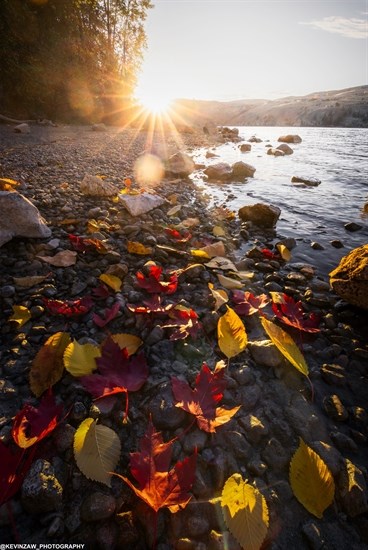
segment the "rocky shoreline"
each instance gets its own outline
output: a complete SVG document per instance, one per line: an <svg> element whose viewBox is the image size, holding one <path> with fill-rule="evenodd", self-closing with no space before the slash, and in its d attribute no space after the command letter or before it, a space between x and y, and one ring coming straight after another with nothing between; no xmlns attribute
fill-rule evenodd
<svg viewBox="0 0 368 550"><path fill-rule="evenodd" d="M332 292L328 281L319 276L317 266L290 262L262 252L275 237L274 231L245 225L224 208L209 210L207 202L189 178L169 177L154 187L154 193L166 199L163 205L135 218L110 197L87 197L80 192L80 183L86 174L103 176L119 190L134 180L133 163L144 150L163 156L165 145L160 137L132 130L92 132L88 127L33 128L29 135L14 135L10 127L0 127L1 177L19 181L19 191L36 205L53 233L47 240L16 238L0 247L1 283L0 441L11 447L13 418L27 402L38 408L40 401L30 390L29 373L36 355L50 336L66 331L75 342L101 345L108 334L128 333L140 337L150 374L140 390L129 393L128 422L124 417L125 398L99 409L79 380L66 371L52 389L57 402L64 406L64 417L54 431L38 444L34 460L18 493L0 508L0 542L5 543L86 543L85 547L147 549L154 544L150 510L120 479L113 477L110 487L86 478L77 466L73 450L74 435L85 418L99 419L100 424L114 430L121 442L121 457L115 471L131 479L128 454L137 450L151 414L155 429L162 431L164 442L174 438L172 463L198 452L191 502L176 514L162 509L158 516L158 550L239 549L224 523L218 505L210 500L219 496L228 477L237 472L260 490L267 502L270 519L264 548L360 549L368 547L367 434L368 421L367 368L367 319L364 311L344 303ZM232 294L227 282L219 283L218 275L229 276L224 266L207 267L208 259L187 252L220 242L230 261L245 231L255 247L236 263L236 270L254 275L241 281L240 287L257 295L281 292L301 301L305 312L320 316L320 333L304 334L302 347L314 393L313 401L309 384L267 339L257 315L242 316L249 342L245 350L231 359L225 377L227 385L220 405L228 409L241 405L235 417L211 434L191 426L189 415L175 405L170 383L173 376L193 383L204 361L212 368L223 357L217 342L217 324L227 305L216 308L208 284ZM301 438L322 458L332 473L336 488L334 503L320 520L309 513L294 497L289 478L289 465ZM165 304L178 304L195 312L201 325L196 333L187 328L185 338L174 339L166 318L132 312L150 296L137 283L136 275L150 259L163 268L167 278L175 271L178 281L177 291L165 297ZM44 300L73 301L92 294L99 286L100 276L109 273L123 280L120 290L94 296L92 310L73 318L51 313ZM108 249L101 254L95 249L77 250L76 263L67 267L51 266L41 258L73 249L69 234L102 240ZM181 144L171 134L168 153L212 145L215 138L198 132L181 135ZM15 304L28 307L32 318L18 329L8 320ZM16 278L44 275L46 280L28 288L17 285ZM116 316L102 328L95 323L93 314L106 320L106 310L119 303ZM151 251L140 254L127 251L130 242L138 242ZM96 233L87 234L88 221L95 220ZM180 230L180 240L166 229ZM294 328L293 336L297 341L300 335Z"/></svg>

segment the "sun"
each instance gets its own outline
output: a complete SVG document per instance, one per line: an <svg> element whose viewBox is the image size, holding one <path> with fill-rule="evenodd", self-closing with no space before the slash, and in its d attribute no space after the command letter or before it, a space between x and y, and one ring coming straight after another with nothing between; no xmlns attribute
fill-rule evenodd
<svg viewBox="0 0 368 550"><path fill-rule="evenodd" d="M137 95L137 100L140 105L147 111L152 114L157 115L163 115L168 112L173 101L173 98L161 93L153 92L139 92Z"/></svg>

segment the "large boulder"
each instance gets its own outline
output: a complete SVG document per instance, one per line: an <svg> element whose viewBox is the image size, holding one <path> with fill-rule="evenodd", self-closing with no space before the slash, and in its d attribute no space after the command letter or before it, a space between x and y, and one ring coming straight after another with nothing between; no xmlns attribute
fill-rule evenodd
<svg viewBox="0 0 368 550"><path fill-rule="evenodd" d="M300 143L302 142L302 138L298 135L290 134L286 134L288 135L281 136L278 138L278 142L289 143Z"/></svg>
<svg viewBox="0 0 368 550"><path fill-rule="evenodd" d="M165 199L158 195L149 193L141 193L136 195L123 194L119 194L118 196L123 205L131 216L139 216L148 212L166 203L166 199Z"/></svg>
<svg viewBox="0 0 368 550"><path fill-rule="evenodd" d="M253 177L254 173L256 170L252 165L245 163L241 161L237 161L239 162L234 163L232 167L232 175L234 179L238 179L242 180L247 177Z"/></svg>
<svg viewBox="0 0 368 550"><path fill-rule="evenodd" d="M283 143L276 148L276 149L283 152L285 155L289 155L293 154L294 151L293 150L288 144L284 143Z"/></svg>
<svg viewBox="0 0 368 550"><path fill-rule="evenodd" d="M368 244L366 244L354 249L347 255L342 258L337 268L330 273L330 283L334 291L347 302L353 305L360 307L364 309L368 309Z"/></svg>
<svg viewBox="0 0 368 550"><path fill-rule="evenodd" d="M275 148L271 147L267 149L267 155L280 156L285 156L285 153L281 150L277 148Z"/></svg>
<svg viewBox="0 0 368 550"><path fill-rule="evenodd" d="M225 181L229 180L232 176L233 170L229 163L221 162L208 166L204 171L204 173L210 181Z"/></svg>
<svg viewBox="0 0 368 550"><path fill-rule="evenodd" d="M51 231L40 214L38 210L27 198L15 191L0 191L0 247L14 237L47 238L51 235Z"/></svg>
<svg viewBox="0 0 368 550"><path fill-rule="evenodd" d="M245 221L249 221L256 225L260 227L269 228L274 228L280 216L281 212L280 208L274 206L261 203L255 203L257 204L243 206L243 207L239 209L238 214L241 220Z"/></svg>
<svg viewBox="0 0 368 550"><path fill-rule="evenodd" d="M192 173L195 169L195 164L193 160L190 156L182 152L178 152L173 155L167 160L165 170L168 175L179 177L186 177Z"/></svg>

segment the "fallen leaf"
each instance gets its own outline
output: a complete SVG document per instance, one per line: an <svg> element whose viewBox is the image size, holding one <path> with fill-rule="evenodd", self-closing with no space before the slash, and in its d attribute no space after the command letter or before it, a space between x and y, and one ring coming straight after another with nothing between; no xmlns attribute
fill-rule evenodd
<svg viewBox="0 0 368 550"><path fill-rule="evenodd" d="M51 299L43 298L43 302L48 311L52 314L57 315L62 315L66 317L73 317L81 315L84 315L89 312L93 305L93 302L90 296L86 296L82 298L72 301L53 300Z"/></svg>
<svg viewBox="0 0 368 550"><path fill-rule="evenodd" d="M63 411L63 406L56 404L53 394L49 391L42 399L38 408L32 406L27 404L18 412L14 420L12 428L12 435L13 439L18 446L25 449L42 440L54 430L58 423Z"/></svg>
<svg viewBox="0 0 368 550"><path fill-rule="evenodd" d="M118 344L121 349L125 348L127 351L129 356L137 352L138 348L144 343L138 336L126 333L119 333L110 335L111 339L117 344Z"/></svg>
<svg viewBox="0 0 368 550"><path fill-rule="evenodd" d="M307 314L304 312L301 300L297 302L291 297L284 293L274 292L270 292L273 301L272 306L273 311L279 320L288 325L305 332L314 333L321 332L318 327L320 320L319 316L313 313Z"/></svg>
<svg viewBox="0 0 368 550"><path fill-rule="evenodd" d="M99 277L100 280L107 285L116 292L120 291L122 284L122 280L118 277L113 275L105 274L101 274Z"/></svg>
<svg viewBox="0 0 368 550"><path fill-rule="evenodd" d="M208 283L208 287L215 301L215 311L217 311L223 304L227 303L229 299L228 295L225 290L219 289L214 289L214 287L213 283Z"/></svg>
<svg viewBox="0 0 368 550"><path fill-rule="evenodd" d="M162 281L163 273L163 269L155 264L148 265L148 275L146 276L139 270L136 275L137 281L138 286L145 289L148 293L158 293L173 294L177 290L178 280L176 275L174 274L169 275L169 281Z"/></svg>
<svg viewBox="0 0 368 550"><path fill-rule="evenodd" d="M264 294L255 297L252 293L247 291L233 290L232 297L233 302L236 304L234 309L238 315L250 316L259 311L259 309L266 307L269 303L268 297Z"/></svg>
<svg viewBox="0 0 368 550"><path fill-rule="evenodd" d="M276 260L276 261L280 259L279 255L274 253L269 249L268 248L265 248L261 249L261 252L264 257L270 260Z"/></svg>
<svg viewBox="0 0 368 550"><path fill-rule="evenodd" d="M213 269L220 269L225 271L226 270L237 271L236 267L232 261L225 257L218 256L214 256L210 261L205 264L206 267Z"/></svg>
<svg viewBox="0 0 368 550"><path fill-rule="evenodd" d="M264 329L273 343L292 365L304 375L308 377L309 370L303 355L294 341L291 336L277 325L264 317L261 317L261 322Z"/></svg>
<svg viewBox="0 0 368 550"><path fill-rule="evenodd" d="M36 257L41 260L51 265L58 267L68 267L76 264L77 258L77 251L65 250L59 252L52 257L50 256L45 256L37 255Z"/></svg>
<svg viewBox="0 0 368 550"><path fill-rule="evenodd" d="M217 241L202 248L201 250L207 253L207 254L209 258L220 257L224 257L226 253L224 243L221 241Z"/></svg>
<svg viewBox="0 0 368 550"><path fill-rule="evenodd" d="M235 312L235 311L227 306L227 311L218 321L217 329L218 337L218 344L221 350L226 356L229 359L239 354L246 348L248 341L244 325L239 316Z"/></svg>
<svg viewBox="0 0 368 550"><path fill-rule="evenodd" d="M127 304L127 308L132 312L136 314L167 314L174 306L174 304L170 304L164 305L162 303L161 297L159 294L155 294L148 300L143 300L143 305L138 305L136 306L132 304Z"/></svg>
<svg viewBox="0 0 368 550"><path fill-rule="evenodd" d="M116 301L111 308L106 308L104 314L104 318L95 313L93 314L92 319L95 324L101 328L105 327L109 322L116 318L119 312L120 308L120 302Z"/></svg>
<svg viewBox="0 0 368 550"><path fill-rule="evenodd" d="M215 236L217 237L226 236L226 233L222 226L217 225L213 227L212 231L214 235Z"/></svg>
<svg viewBox="0 0 368 550"><path fill-rule="evenodd" d="M198 332L201 328L197 313L192 309L178 304L169 310L169 316L172 320L172 321L160 326L163 328L174 329L170 336L170 340L179 340L187 338L189 336L196 338Z"/></svg>
<svg viewBox="0 0 368 550"><path fill-rule="evenodd" d="M186 219L182 221L177 225L175 226L179 229L184 228L189 228L187 229L200 225L200 221L199 218L186 218Z"/></svg>
<svg viewBox="0 0 368 550"><path fill-rule="evenodd" d="M100 239L88 238L77 236L72 234L68 234L68 237L74 249L79 252L92 252L96 251L101 254L106 254L109 250L108 246Z"/></svg>
<svg viewBox="0 0 368 550"><path fill-rule="evenodd" d="M8 178L0 178L0 190L3 191L13 191L15 186L20 185L18 184L20 183L15 180Z"/></svg>
<svg viewBox="0 0 368 550"><path fill-rule="evenodd" d="M217 279L218 277L219 282L224 288L229 289L239 289L243 288L243 284L239 281L223 275L221 274L217 274Z"/></svg>
<svg viewBox="0 0 368 550"><path fill-rule="evenodd" d="M164 443L160 432L156 432L150 419L145 435L140 441L140 452L130 453L130 469L132 475L138 483L138 488L127 478L117 474L133 491L141 499L157 513L161 508L166 507L173 513L185 507L192 497L189 493L194 481L197 452L181 461L169 471L172 453L172 442Z"/></svg>
<svg viewBox="0 0 368 550"><path fill-rule="evenodd" d="M269 522L269 515L266 501L260 491L242 479L240 474L236 473L227 479L222 491L221 500L221 506L225 522L229 530L243 549L252 550L258 550L261 548L267 533Z"/></svg>
<svg viewBox="0 0 368 550"><path fill-rule="evenodd" d="M13 448L4 444L2 440L0 440L0 461L1 465L0 474L0 507L14 496L21 487L25 477L32 464L34 456L32 452L25 454L23 449L17 446Z"/></svg>
<svg viewBox="0 0 368 550"><path fill-rule="evenodd" d="M41 283L50 276L50 272L49 274L39 276L35 276L15 277L13 278L15 285L22 288L30 288L36 285Z"/></svg>
<svg viewBox="0 0 368 550"><path fill-rule="evenodd" d="M127 249L128 253L130 253L140 255L151 255L153 251L153 249L142 244L138 242L132 241L128 241L127 244Z"/></svg>
<svg viewBox="0 0 368 550"><path fill-rule="evenodd" d="M110 487L112 474L111 471L115 469L120 458L121 450L120 440L117 434L110 428L106 426L97 424L93 418L86 418L80 425L74 435L74 456L79 469L88 479L100 482Z"/></svg>
<svg viewBox="0 0 368 550"><path fill-rule="evenodd" d="M69 334L65 332L57 332L48 338L41 348L40 348L32 362L29 376L30 386L31 390L36 397L40 397L44 392L58 382L61 378L64 370L63 355L66 348L69 344L71 340Z"/></svg>
<svg viewBox="0 0 368 550"><path fill-rule="evenodd" d="M191 249L190 252L191 255L196 258L206 259L210 259L210 257L207 252L201 249Z"/></svg>
<svg viewBox="0 0 368 550"><path fill-rule="evenodd" d="M284 261L290 261L291 257L291 253L289 249L284 245L280 243L276 245L276 247L281 257Z"/></svg>
<svg viewBox="0 0 368 550"><path fill-rule="evenodd" d="M28 308L24 306L17 305L13 305L12 307L13 311L13 315L9 317L8 321L12 321L16 323L18 328L22 327L27 321L31 319L31 314Z"/></svg>
<svg viewBox="0 0 368 550"><path fill-rule="evenodd" d="M194 390L191 389L187 382L174 378L171 379L173 395L176 401L175 406L182 409L195 416L198 427L202 430L211 433L215 432L216 428L230 421L239 409L240 405L229 410L217 406L222 397L228 383L224 380L225 366L223 361L219 361L216 366L213 373L206 364L203 364L200 372L196 377Z"/></svg>
<svg viewBox="0 0 368 550"><path fill-rule="evenodd" d="M63 355L63 363L67 371L74 376L78 377L90 374L97 368L96 362L96 358L101 356L99 347L93 344L88 343L84 344L80 344L76 341L69 343L65 349Z"/></svg>
<svg viewBox="0 0 368 550"><path fill-rule="evenodd" d="M332 504L334 499L335 487L334 481L331 473L327 466L317 453L307 446L304 441L300 438L300 444L291 461L290 466L290 484L294 494L300 503L312 514L318 518L323 518L323 512Z"/></svg>
<svg viewBox="0 0 368 550"><path fill-rule="evenodd" d="M169 237L170 237L176 242L180 244L184 244L188 242L192 237L192 235L190 232L186 232L183 234L178 231L179 230L168 228L165 229L165 230Z"/></svg>

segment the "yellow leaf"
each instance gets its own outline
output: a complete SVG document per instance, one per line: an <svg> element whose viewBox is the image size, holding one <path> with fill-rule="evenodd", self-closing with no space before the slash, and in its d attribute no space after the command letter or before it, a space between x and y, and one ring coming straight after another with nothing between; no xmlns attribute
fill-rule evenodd
<svg viewBox="0 0 368 550"><path fill-rule="evenodd" d="M49 274L46 275L36 276L14 277L13 279L16 286L23 288L30 288L44 281L49 275Z"/></svg>
<svg viewBox="0 0 368 550"><path fill-rule="evenodd" d="M218 274L217 276L220 283L224 288L231 289L241 289L244 287L243 286L242 282L236 280L225 276L224 275Z"/></svg>
<svg viewBox="0 0 368 550"><path fill-rule="evenodd" d="M13 316L9 317L8 321L13 321L18 324L17 325L17 329L23 326L30 318L31 320L31 314L28 308L24 306L14 305L12 306L13 312Z"/></svg>
<svg viewBox="0 0 368 550"><path fill-rule="evenodd" d="M171 217L176 215L181 209L182 206L180 205L176 205L168 210L167 215Z"/></svg>
<svg viewBox="0 0 368 550"><path fill-rule="evenodd" d="M121 449L120 441L118 435L111 429L102 425L97 425L95 420L91 418L87 418L81 423L74 436L74 456L79 469L89 479L103 483L110 487L111 485L111 471L115 469L120 457Z"/></svg>
<svg viewBox="0 0 368 550"><path fill-rule="evenodd" d="M222 236L226 236L226 233L223 227L216 225L218 226L214 226L212 231L214 235L214 236L218 237Z"/></svg>
<svg viewBox="0 0 368 550"><path fill-rule="evenodd" d="M77 258L77 252L69 250L64 250L59 252L53 256L43 256L37 255L36 257L41 260L51 265L59 267L68 267L76 264Z"/></svg>
<svg viewBox="0 0 368 550"><path fill-rule="evenodd" d="M273 343L279 350L290 362L296 369L306 376L308 376L309 370L303 355L302 354L292 338L289 334L274 323L268 320L264 317L261 317L261 322L264 329Z"/></svg>
<svg viewBox="0 0 368 550"><path fill-rule="evenodd" d="M152 254L152 249L151 247L147 247L144 245L138 242L132 241L128 241L127 244L127 249L129 253L131 253L141 255L148 255Z"/></svg>
<svg viewBox="0 0 368 550"><path fill-rule="evenodd" d="M193 257L205 259L210 259L210 256L204 250L200 249L191 249L190 252Z"/></svg>
<svg viewBox="0 0 368 550"><path fill-rule="evenodd" d="M212 283L208 283L208 286L212 295L215 300L215 311L217 311L223 304L227 303L229 299L228 295L225 290L219 289L214 289L214 285Z"/></svg>
<svg viewBox="0 0 368 550"><path fill-rule="evenodd" d="M4 182L13 186L20 185L18 184L20 183L15 180L8 178L0 178L0 182Z"/></svg>
<svg viewBox="0 0 368 550"><path fill-rule="evenodd" d="M284 304L286 303L283 293L274 291L270 291L269 293L270 293L273 303Z"/></svg>
<svg viewBox="0 0 368 550"><path fill-rule="evenodd" d="M281 244L277 244L276 247L282 259L286 261L290 261L291 257L291 253L290 251L285 245Z"/></svg>
<svg viewBox="0 0 368 550"><path fill-rule="evenodd" d="M0 190L3 191L14 191L14 187L17 185L19 185L19 182L9 178L0 178Z"/></svg>
<svg viewBox="0 0 368 550"><path fill-rule="evenodd" d="M217 328L218 336L218 344L221 350L226 356L229 359L241 353L247 347L247 336L244 325L240 318L235 311L227 306L227 312L219 319Z"/></svg>
<svg viewBox="0 0 368 550"><path fill-rule="evenodd" d="M33 360L29 375L30 387L33 393L36 397L40 397L46 390L50 388L60 380L63 374L64 369L63 356L65 350L71 340L69 334L64 332L57 332L48 338Z"/></svg>
<svg viewBox="0 0 368 550"><path fill-rule="evenodd" d="M111 288L116 292L117 292L121 289L122 281L119 277L113 275L105 274L101 274L99 277L100 280Z"/></svg>
<svg viewBox="0 0 368 550"><path fill-rule="evenodd" d="M143 342L139 337L131 334L125 333L115 334L111 335L112 340L119 345L120 349L126 348L129 355L134 354L142 344Z"/></svg>
<svg viewBox="0 0 368 550"><path fill-rule="evenodd" d="M237 277L239 279L243 281L245 281L250 280L254 278L254 272L244 271L237 271L233 272L229 272L229 274L230 274Z"/></svg>
<svg viewBox="0 0 368 550"><path fill-rule="evenodd" d="M259 550L266 536L269 524L269 515L266 501L262 494L254 487L243 480L240 474L235 473L227 479L222 491L221 500L221 506L225 522L228 528L243 549L250 550Z"/></svg>
<svg viewBox="0 0 368 550"><path fill-rule="evenodd" d="M335 490L335 485L332 475L327 466L317 453L307 446L304 441L300 437L300 444L291 461L290 466L290 483L295 496L302 505L312 514L321 519L324 511L333 502Z"/></svg>
<svg viewBox="0 0 368 550"><path fill-rule="evenodd" d="M95 360L96 358L101 356L99 347L89 343L81 344L75 341L70 343L65 349L63 357L65 369L71 374L76 377L84 376L92 373L97 367Z"/></svg>

